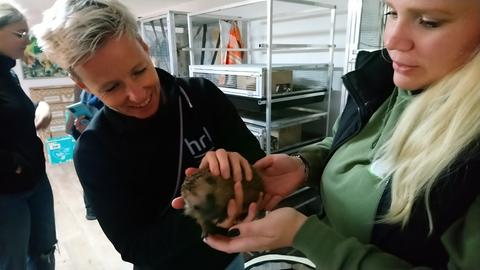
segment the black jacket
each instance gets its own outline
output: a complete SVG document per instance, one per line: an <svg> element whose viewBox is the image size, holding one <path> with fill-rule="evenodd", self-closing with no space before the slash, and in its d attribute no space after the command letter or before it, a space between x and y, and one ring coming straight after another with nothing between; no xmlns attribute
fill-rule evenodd
<svg viewBox="0 0 480 270"><path fill-rule="evenodd" d="M106 107L98 112L87 129L79 138L74 158L76 169L85 192L90 198L98 220L104 232L120 253L123 259L136 265L154 269L224 269L231 261L235 255L222 253L212 249L202 242L200 228L193 220L183 215L182 211L173 209L170 205L171 200L179 194L179 189L184 177L184 170L189 167L197 167L205 152L219 148L239 152L252 163L264 156L257 140L249 131L226 96L210 81L198 78L178 79L161 70L157 70L162 87L162 97L163 103L154 117L142 120L122 115Z"/></svg>
<svg viewBox="0 0 480 270"><path fill-rule="evenodd" d="M15 60L0 54L0 122L2 126L2 130L0 133L0 195L26 191L32 189L38 181L45 173L45 160L43 150L43 144L36 134L36 130L34 125L35 107L32 102L22 89L16 76L11 70L15 65Z"/></svg>
<svg viewBox="0 0 480 270"><path fill-rule="evenodd" d="M434 231L429 236L429 226L423 197L418 199L413 208L409 223L403 229L398 225L378 223L374 225L371 242L383 250L393 254L417 266L421 265L436 268L446 268L448 261L448 256L440 240L441 235L458 219L464 215L480 191L480 149L475 141L470 148L443 172L432 190L430 197L430 205L433 217ZM343 82L349 93L347 104L338 122L337 131L333 139L330 156L344 143L359 132L366 124L372 115L391 94L395 87L392 80L393 76L393 70L391 64L385 60L380 51L370 52L360 52L357 59L356 70L347 74L343 78ZM390 186L388 186L380 202L377 212L378 218L388 211L390 204ZM385 50L384 55L389 56Z"/></svg>

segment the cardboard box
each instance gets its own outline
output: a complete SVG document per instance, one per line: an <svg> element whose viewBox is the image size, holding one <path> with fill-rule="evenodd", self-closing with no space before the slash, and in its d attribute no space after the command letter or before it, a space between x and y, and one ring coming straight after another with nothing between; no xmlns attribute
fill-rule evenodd
<svg viewBox="0 0 480 270"><path fill-rule="evenodd" d="M292 84L293 74L292 70L280 70L278 71L273 71L272 74L272 93L275 94L286 92L290 92L292 89ZM266 87L266 82L265 85Z"/></svg>
<svg viewBox="0 0 480 270"><path fill-rule="evenodd" d="M292 70L277 70L272 72L272 86L271 90L272 94L276 94L281 93L288 92L292 91L292 86L293 74ZM252 76L242 75L232 75L236 76L237 88L242 90L255 91L256 87L256 77ZM264 75L264 88L266 88L266 75ZM266 94L265 89L264 92Z"/></svg>
<svg viewBox="0 0 480 270"><path fill-rule="evenodd" d="M48 158L51 164L58 164L67 162L73 160L73 152L75 144L75 140L72 136L68 135L66 136L58 137L54 137L46 139L45 145L47 150Z"/></svg>
<svg viewBox="0 0 480 270"><path fill-rule="evenodd" d="M288 146L301 142L302 136L302 129L301 125L294 125L296 126L292 126L279 129L271 131L271 136L276 138L277 146L276 144L274 148L275 150Z"/></svg>
<svg viewBox="0 0 480 270"><path fill-rule="evenodd" d="M302 125L295 125L293 126L271 130L271 150L274 151L281 149L281 148L291 146L302 141ZM266 148L266 131L264 127L253 125L247 123L247 127L250 131L258 140L263 150L267 149Z"/></svg>

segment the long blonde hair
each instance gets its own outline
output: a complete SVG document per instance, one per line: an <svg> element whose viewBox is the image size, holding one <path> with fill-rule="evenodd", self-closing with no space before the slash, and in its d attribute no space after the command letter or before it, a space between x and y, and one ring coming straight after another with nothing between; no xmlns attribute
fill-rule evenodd
<svg viewBox="0 0 480 270"><path fill-rule="evenodd" d="M406 108L397 125L393 135L380 150L376 158L384 164L390 164L388 175L392 176L392 192L390 209L383 220L390 223L401 223L404 227L409 219L415 200L424 195L430 229L431 233L433 229L433 223L428 202L431 189L441 172L454 162L461 152L480 135L480 53L477 53L469 62L426 89Z"/></svg>

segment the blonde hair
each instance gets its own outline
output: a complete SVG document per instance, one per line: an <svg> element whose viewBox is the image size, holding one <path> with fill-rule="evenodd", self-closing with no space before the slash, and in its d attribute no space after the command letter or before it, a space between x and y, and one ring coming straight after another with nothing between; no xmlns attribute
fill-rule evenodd
<svg viewBox="0 0 480 270"><path fill-rule="evenodd" d="M138 37L138 31L136 22L134 17L123 4L116 0L57 0L53 6L45 12L41 23L33 28L34 32L38 38L38 43L51 61L55 62L65 69L72 71L73 67L87 60L110 38L118 38L124 35L132 37Z"/></svg>
<svg viewBox="0 0 480 270"><path fill-rule="evenodd" d="M433 229L433 223L429 205L429 193L442 172L452 164L456 159L480 134L480 81L477 76L480 72L480 54L476 53L472 60L460 68L426 89L406 108L400 119L393 135L380 150L377 158L390 165L389 174L392 178L391 205L388 214L383 218L386 222L407 224L415 201L419 197L424 196L431 233Z"/></svg>
<svg viewBox="0 0 480 270"><path fill-rule="evenodd" d="M0 29L10 24L22 21L26 21L26 19L18 7L14 6L12 3L5 1L0 1Z"/></svg>

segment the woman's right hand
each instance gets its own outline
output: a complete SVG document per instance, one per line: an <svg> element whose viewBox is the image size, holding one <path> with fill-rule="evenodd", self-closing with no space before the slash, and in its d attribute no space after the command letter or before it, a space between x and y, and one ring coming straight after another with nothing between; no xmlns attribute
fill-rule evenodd
<svg viewBox="0 0 480 270"><path fill-rule="evenodd" d="M224 149L218 149L214 151L208 151L203 158L200 164L199 168L209 168L211 174L215 176L221 176L225 179L229 179L232 178L235 182L239 182L243 179L249 181L253 178L253 173L250 165L248 161L237 152L231 152Z"/></svg>
<svg viewBox="0 0 480 270"><path fill-rule="evenodd" d="M226 224L231 224L242 211L243 199L243 192L241 182L243 178L247 181L252 180L253 176L252 169L248 161L237 152L230 152L223 149L218 149L214 151L208 151L202 159L199 168L208 168L213 176L220 176L226 179L231 179L235 181L234 190L235 197L229 201L228 207L228 216ZM184 205L184 201L182 196L172 199L171 206L176 209L183 209ZM190 176L198 170L197 168L187 168L185 172L185 176Z"/></svg>
<svg viewBox="0 0 480 270"><path fill-rule="evenodd" d="M265 194L262 208L269 210L273 209L281 200L295 191L304 183L305 175L305 170L303 162L299 159L285 154L271 154L257 161L253 166L260 175L263 181Z"/></svg>

